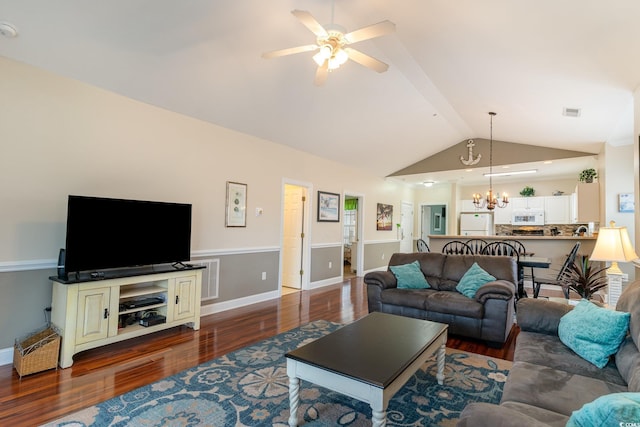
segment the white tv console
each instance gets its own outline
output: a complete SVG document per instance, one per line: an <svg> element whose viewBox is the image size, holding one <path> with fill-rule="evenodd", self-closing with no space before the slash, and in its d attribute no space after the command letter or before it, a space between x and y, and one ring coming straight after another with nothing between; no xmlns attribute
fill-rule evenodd
<svg viewBox="0 0 640 427"><path fill-rule="evenodd" d="M61 351L59 364L63 369L73 365L73 356L79 352L180 325L186 324L197 331L200 327L202 266L177 270L171 267L155 270L148 270L140 274L94 280L65 281L51 276L53 290L51 320L61 333ZM159 314L166 317L166 322L146 327L138 323L126 324L125 318L136 315L141 316L148 314ZM128 302L150 297L158 297L163 300L155 304L141 307L129 308Z"/></svg>

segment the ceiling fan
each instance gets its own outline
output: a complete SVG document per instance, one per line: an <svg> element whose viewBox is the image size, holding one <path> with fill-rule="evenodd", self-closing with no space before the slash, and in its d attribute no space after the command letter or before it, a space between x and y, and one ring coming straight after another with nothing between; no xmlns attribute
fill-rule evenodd
<svg viewBox="0 0 640 427"><path fill-rule="evenodd" d="M333 24L333 4L332 7L332 24L324 28L308 11L296 10L290 12L297 18L312 32L316 35L316 44L305 45L263 53L262 58L272 58L312 51L319 51L312 57L318 65L314 81L315 85L320 86L325 82L329 71L337 69L349 59L380 73L385 72L388 68L387 64L348 46L355 43L389 34L395 31L395 24L387 20L347 33L340 27Z"/></svg>

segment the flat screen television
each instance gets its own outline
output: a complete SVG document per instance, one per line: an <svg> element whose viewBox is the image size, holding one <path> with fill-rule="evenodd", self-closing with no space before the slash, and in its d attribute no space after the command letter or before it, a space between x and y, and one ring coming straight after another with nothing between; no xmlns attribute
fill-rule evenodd
<svg viewBox="0 0 640 427"><path fill-rule="evenodd" d="M65 269L67 273L90 271L182 262L190 260L191 223L192 205L187 204L91 197L70 195L68 199L67 224L65 256Z"/></svg>

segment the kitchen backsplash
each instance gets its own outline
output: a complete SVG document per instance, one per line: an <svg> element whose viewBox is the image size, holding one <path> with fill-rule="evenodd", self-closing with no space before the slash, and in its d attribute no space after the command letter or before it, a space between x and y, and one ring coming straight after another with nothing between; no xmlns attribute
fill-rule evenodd
<svg viewBox="0 0 640 427"><path fill-rule="evenodd" d="M588 230L588 224L560 224L552 225L530 226L495 225L495 231L496 235L513 235L513 230L543 230L543 236L551 236L555 234L551 231L557 228L558 235L567 236L573 236L577 231L579 227L583 226ZM597 232L599 228L599 224L595 223L594 231Z"/></svg>

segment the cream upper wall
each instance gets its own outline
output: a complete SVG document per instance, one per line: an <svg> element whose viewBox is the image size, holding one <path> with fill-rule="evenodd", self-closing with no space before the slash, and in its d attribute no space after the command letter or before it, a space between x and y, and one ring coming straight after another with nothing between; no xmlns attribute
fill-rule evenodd
<svg viewBox="0 0 640 427"><path fill-rule="evenodd" d="M0 57L0 92L4 101L0 107L0 130L2 149L0 160L1 199L3 203L0 225L0 262L55 258L59 248L64 246L67 194L73 194L193 203L192 251L280 246L282 188L284 179L310 183L313 191L311 198L311 243L316 244L341 242L342 230L338 223L316 223L316 190L343 193L345 189L365 196L364 240L394 240L395 233L375 231L375 206L377 202L393 204L399 213L402 200L412 200L412 192L401 185L293 149L158 108ZM248 183L247 228L224 228L224 205L227 180ZM264 209L263 216L255 217L256 206Z"/></svg>

